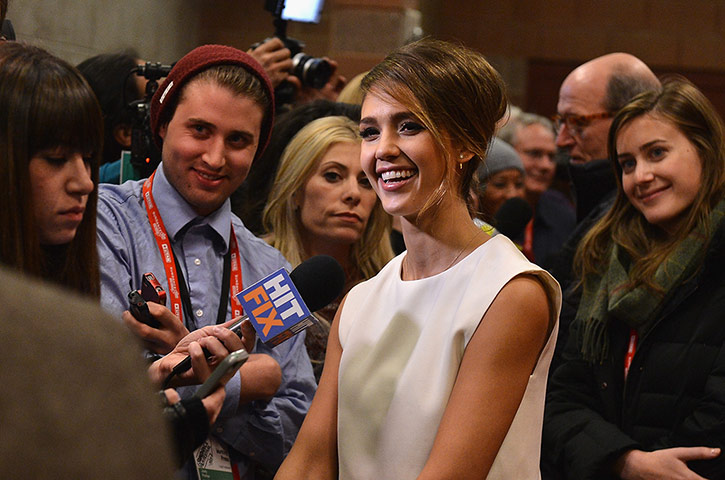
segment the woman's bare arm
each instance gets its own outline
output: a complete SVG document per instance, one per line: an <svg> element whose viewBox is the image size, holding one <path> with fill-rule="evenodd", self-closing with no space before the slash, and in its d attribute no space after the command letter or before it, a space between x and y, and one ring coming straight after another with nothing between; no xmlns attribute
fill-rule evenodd
<svg viewBox="0 0 725 480"><path fill-rule="evenodd" d="M431 453L419 479L485 479L513 420L527 387L528 381L550 332L550 310L546 294L541 283L531 275L515 277L500 292L484 316L466 349L455 384L441 422Z"/></svg>
<svg viewBox="0 0 725 480"><path fill-rule="evenodd" d="M329 335L323 371L318 388L310 408L295 442L290 452L275 476L275 480L299 480L308 479L313 480L338 479L337 434L338 371L342 350L339 339L338 327L340 313L344 305L343 300L333 321Z"/></svg>

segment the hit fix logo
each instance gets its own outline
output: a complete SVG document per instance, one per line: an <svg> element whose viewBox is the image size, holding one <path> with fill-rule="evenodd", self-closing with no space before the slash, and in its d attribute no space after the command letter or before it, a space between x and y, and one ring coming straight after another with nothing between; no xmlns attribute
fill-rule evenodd
<svg viewBox="0 0 725 480"><path fill-rule="evenodd" d="M237 298L244 308L262 341L266 342L284 332L291 327L312 316L285 269L280 269L239 293Z"/></svg>

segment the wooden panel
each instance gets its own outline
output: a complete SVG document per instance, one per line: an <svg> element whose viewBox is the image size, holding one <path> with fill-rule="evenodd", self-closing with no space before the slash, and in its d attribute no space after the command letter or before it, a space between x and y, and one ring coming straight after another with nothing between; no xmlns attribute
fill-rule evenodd
<svg viewBox="0 0 725 480"><path fill-rule="evenodd" d="M536 59L531 59L528 66L527 85L527 99L523 109L547 116L555 115L559 89L562 82L571 71L583 62L565 62ZM687 78L700 89L707 96L721 116L725 117L725 71L717 70L692 69L654 66L652 70L659 77L670 74L678 74Z"/></svg>

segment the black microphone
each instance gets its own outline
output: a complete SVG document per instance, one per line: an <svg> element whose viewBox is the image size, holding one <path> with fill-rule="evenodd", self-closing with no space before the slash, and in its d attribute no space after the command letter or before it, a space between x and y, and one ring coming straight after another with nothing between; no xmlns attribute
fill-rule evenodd
<svg viewBox="0 0 725 480"><path fill-rule="evenodd" d="M498 231L511 239L519 238L523 232L533 215L533 210L527 201L520 197L513 197L504 202L495 214L495 226Z"/></svg>
<svg viewBox="0 0 725 480"><path fill-rule="evenodd" d="M341 266L333 257L326 255L317 255L311 257L303 262L290 272L290 278L294 284L308 309L312 312L319 310L335 300L342 292L345 282L345 275ZM191 357L187 356L184 360L177 364L164 382L165 385L174 376L191 369ZM248 319L248 315L244 315L229 328L240 338L242 338L241 323ZM210 352L204 350L208 357Z"/></svg>

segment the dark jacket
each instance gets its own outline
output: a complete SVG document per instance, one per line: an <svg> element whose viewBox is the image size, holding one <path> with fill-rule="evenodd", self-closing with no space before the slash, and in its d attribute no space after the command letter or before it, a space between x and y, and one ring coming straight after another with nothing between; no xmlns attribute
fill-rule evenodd
<svg viewBox="0 0 725 480"><path fill-rule="evenodd" d="M625 353L630 334L629 327L614 318L609 326L610 356L602 365L592 365L583 361L579 352L579 322L574 322L564 354L564 361L552 376L547 397L544 425L542 456L545 471L550 469L557 474L546 477L582 480L615 478L610 473L613 462L626 451L634 448L648 451L679 446L725 447L725 228L720 228L713 236L702 267L693 278L672 292L657 323L640 340L625 384L623 376ZM716 460L688 462L691 469L708 479L725 479L725 453Z"/></svg>

